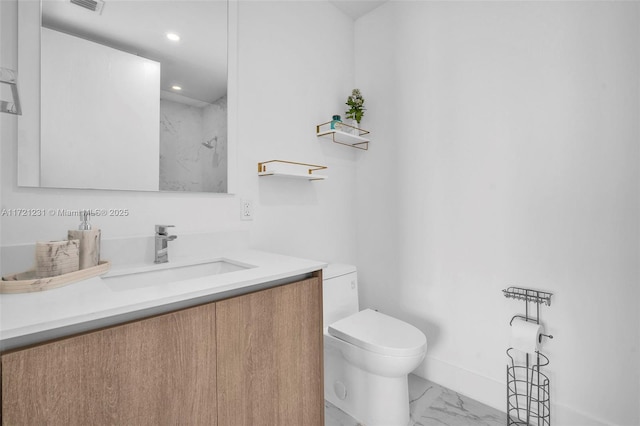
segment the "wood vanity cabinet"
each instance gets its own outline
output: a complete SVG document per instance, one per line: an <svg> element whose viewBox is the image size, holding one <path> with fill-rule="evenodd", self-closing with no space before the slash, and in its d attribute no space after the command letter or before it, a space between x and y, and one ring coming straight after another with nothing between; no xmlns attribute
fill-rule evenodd
<svg viewBox="0 0 640 426"><path fill-rule="evenodd" d="M319 272L313 278L186 309L4 353L1 357L2 392L2 425L217 425L223 426L254 425L324 425L322 350L322 280Z"/></svg>
<svg viewBox="0 0 640 426"><path fill-rule="evenodd" d="M221 301L216 304L218 361L218 425L249 426L259 425L272 426L324 426L322 301L322 289L321 278L317 277L300 282Z"/></svg>
<svg viewBox="0 0 640 426"><path fill-rule="evenodd" d="M193 419L193 424L216 424L216 387L215 304L209 304L51 342L2 355L2 425L140 425L181 424L184 419Z"/></svg>

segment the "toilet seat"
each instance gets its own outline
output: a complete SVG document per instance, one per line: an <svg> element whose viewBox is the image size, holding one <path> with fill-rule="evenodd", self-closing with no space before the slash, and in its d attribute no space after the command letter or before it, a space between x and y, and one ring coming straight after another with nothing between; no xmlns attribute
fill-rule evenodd
<svg viewBox="0 0 640 426"><path fill-rule="evenodd" d="M370 309L366 309L335 322L328 327L329 334L368 351L383 355L403 357L419 355L425 351L426 337L420 330L413 326L400 320Z"/></svg>

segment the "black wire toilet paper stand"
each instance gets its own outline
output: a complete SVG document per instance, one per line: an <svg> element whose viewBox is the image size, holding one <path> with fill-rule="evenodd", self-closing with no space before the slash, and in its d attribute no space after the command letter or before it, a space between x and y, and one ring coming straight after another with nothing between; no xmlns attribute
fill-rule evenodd
<svg viewBox="0 0 640 426"><path fill-rule="evenodd" d="M548 357L536 350L534 355L527 353L524 357L524 365L516 349L510 347L506 352L511 361L507 366L507 425L526 426L532 425L541 426L551 426L549 377L540 370L549 364ZM525 315L516 315L511 318L510 326L515 318L520 318L536 324L540 324L540 306L544 304L550 306L552 293L516 287L510 287L502 291L505 297L525 301ZM535 304L535 316L530 311L530 303ZM544 336L551 339L552 335L540 334L538 344Z"/></svg>

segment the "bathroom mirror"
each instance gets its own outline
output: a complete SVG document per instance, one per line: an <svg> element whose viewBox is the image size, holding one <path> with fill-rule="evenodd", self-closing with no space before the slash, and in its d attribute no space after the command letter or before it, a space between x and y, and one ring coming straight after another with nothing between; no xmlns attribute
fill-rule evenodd
<svg viewBox="0 0 640 426"><path fill-rule="evenodd" d="M31 86L23 104L27 115L19 122L18 153L18 185L39 187L152 191L229 192L228 151L234 152L229 143L228 82L229 7L226 0L44 0L19 2L19 52L36 52L20 59L20 70L37 68L38 72L21 74L21 82L39 81L35 88Z"/></svg>

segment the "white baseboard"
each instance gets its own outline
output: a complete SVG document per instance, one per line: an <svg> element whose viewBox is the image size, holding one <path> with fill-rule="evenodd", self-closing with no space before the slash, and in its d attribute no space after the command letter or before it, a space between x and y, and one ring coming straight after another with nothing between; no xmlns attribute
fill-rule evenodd
<svg viewBox="0 0 640 426"><path fill-rule="evenodd" d="M506 414L506 381L499 381L494 379L435 358L427 357L425 361L412 373L421 377L443 386L498 410ZM551 424L561 426L616 426L615 424L595 417L582 411L554 401L552 396L551 413Z"/></svg>
<svg viewBox="0 0 640 426"><path fill-rule="evenodd" d="M619 426L619 425L593 416L580 410L557 403L554 404L552 398L551 412L552 420L552 424L563 426Z"/></svg>

